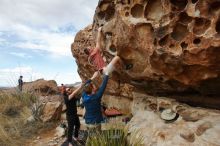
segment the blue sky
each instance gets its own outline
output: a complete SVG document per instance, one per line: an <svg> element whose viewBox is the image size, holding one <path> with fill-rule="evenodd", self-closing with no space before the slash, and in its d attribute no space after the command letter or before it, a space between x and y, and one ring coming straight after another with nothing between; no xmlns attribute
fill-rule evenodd
<svg viewBox="0 0 220 146"><path fill-rule="evenodd" d="M93 16L98 2L98 0L25 0L0 0L0 86L17 86L17 79L20 74L24 76L24 81L32 81L41 78L49 80L56 80L58 84L64 83L68 84L80 81L77 71L77 66L72 55L70 46L74 39L75 34L81 29L92 23Z"/></svg>

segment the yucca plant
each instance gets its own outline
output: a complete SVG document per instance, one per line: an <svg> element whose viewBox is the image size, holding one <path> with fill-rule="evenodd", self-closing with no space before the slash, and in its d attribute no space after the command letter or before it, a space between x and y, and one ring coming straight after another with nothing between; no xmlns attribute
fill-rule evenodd
<svg viewBox="0 0 220 146"><path fill-rule="evenodd" d="M99 132L95 132L89 135L87 139L86 146L141 146L142 144L143 138L140 133L141 132L136 132L132 134L132 137L130 135L128 132L127 128L125 126L123 127L116 127L114 124L113 127L107 130L106 130ZM132 141L129 139L132 138L132 139Z"/></svg>

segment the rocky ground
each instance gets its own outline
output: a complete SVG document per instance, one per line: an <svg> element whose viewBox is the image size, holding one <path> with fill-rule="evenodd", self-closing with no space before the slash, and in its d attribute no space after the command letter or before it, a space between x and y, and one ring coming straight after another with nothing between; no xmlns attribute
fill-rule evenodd
<svg viewBox="0 0 220 146"><path fill-rule="evenodd" d="M64 128L60 125L55 128L49 131L44 131L40 133L40 134L29 141L26 145L27 146L67 146L67 144L65 134L65 128ZM72 142L76 145L74 146L83 146L85 145L86 137L87 139L87 134L85 124L84 118L80 117L80 121L81 125L79 135L80 139L83 139L80 141L74 141ZM102 126L102 130L104 130L108 129L111 124L118 124L120 123L124 125L124 121L123 123L122 120L124 117L125 116L121 116L119 117L111 118L109 119L109 123L103 123Z"/></svg>

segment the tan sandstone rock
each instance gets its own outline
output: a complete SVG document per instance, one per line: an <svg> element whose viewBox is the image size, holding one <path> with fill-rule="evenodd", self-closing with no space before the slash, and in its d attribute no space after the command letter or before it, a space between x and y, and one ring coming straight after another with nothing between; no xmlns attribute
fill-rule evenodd
<svg viewBox="0 0 220 146"><path fill-rule="evenodd" d="M45 103L42 114L40 117L40 118L43 122L54 121L60 120L62 111L62 103L59 101L55 101L57 102L49 102Z"/></svg>
<svg viewBox="0 0 220 146"><path fill-rule="evenodd" d="M78 32L72 45L72 51L73 55L76 59L79 68L78 72L83 79L90 77L94 71L94 68L88 64L86 55L84 54L83 49L90 46L94 47L97 30L103 24L103 30L102 49L108 63L116 53L123 59L124 63L132 65L131 70L126 70L122 68L115 73L112 79L114 80L109 90L115 91L118 86L118 80L120 80L121 84L126 83L132 85L149 93L166 93L196 91L206 94L220 94L220 59L219 55L220 51L220 9L218 0L131 0L100 0L95 13L93 24Z"/></svg>
<svg viewBox="0 0 220 146"><path fill-rule="evenodd" d="M25 82L23 87L24 91L25 92L26 92L42 95L44 96L58 93L58 89L56 81L52 80L46 81L48 80L40 79L32 82Z"/></svg>

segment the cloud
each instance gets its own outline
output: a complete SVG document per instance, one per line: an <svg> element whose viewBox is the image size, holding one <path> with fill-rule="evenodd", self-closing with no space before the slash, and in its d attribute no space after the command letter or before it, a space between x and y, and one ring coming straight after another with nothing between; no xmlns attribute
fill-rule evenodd
<svg viewBox="0 0 220 146"><path fill-rule="evenodd" d="M6 68L0 69L0 73L27 73L33 70L32 69L32 68L28 66L26 67L20 67L10 68Z"/></svg>
<svg viewBox="0 0 220 146"><path fill-rule="evenodd" d="M71 0L23 0L19 1L15 0L1 0L0 3L0 43L1 45L3 40L6 41L9 46L15 48L38 50L42 50L46 52L50 53L54 56L64 55L65 56L70 56L71 54L70 48L71 44L74 40L74 35L78 30L83 28L92 23L92 20L98 0L79 0L75 1ZM15 12L11 13L13 9Z"/></svg>
<svg viewBox="0 0 220 146"><path fill-rule="evenodd" d="M3 45L6 41L6 40L0 37L0 45ZM0 35L1 35L1 34L0 33Z"/></svg>
<svg viewBox="0 0 220 146"><path fill-rule="evenodd" d="M26 58L31 58L34 57L25 53L12 52L8 53L10 54L17 57Z"/></svg>
<svg viewBox="0 0 220 146"><path fill-rule="evenodd" d="M46 52L58 55L70 56L71 55L70 46L74 39L74 35L73 34L69 34L65 32L56 32L49 30L43 29L39 29L37 30L28 26L20 24L12 28L13 31L6 33L10 36L7 40L10 47L15 48L37 50L42 50Z"/></svg>
<svg viewBox="0 0 220 146"><path fill-rule="evenodd" d="M81 29L92 23L93 16L98 2L100 0L18 0L0 0L0 49L9 52L8 54L16 56L20 59L33 56L31 64L35 65L31 67L27 66L16 68L2 68L0 64L0 75L1 85L6 85L17 84L17 79L21 72L25 76L24 79L28 81L38 78L53 79L50 77L56 76L58 83L73 83L76 81L81 81L76 71L73 74L68 72L63 75L58 75L51 73L46 73L43 71L37 71L32 68L37 68L37 65L33 63L38 61L36 56L42 54L46 57L62 57L71 56L71 52L70 47L76 33ZM6 61L8 65L15 65L17 57L13 57L13 61L7 59L7 57L11 60L11 57L6 56L0 58L0 62ZM30 52L34 50L34 53L30 55L23 52ZM66 71L64 67L62 71ZM44 62L48 65L50 63Z"/></svg>
<svg viewBox="0 0 220 146"><path fill-rule="evenodd" d="M21 66L23 67L8 68L4 68L0 69L0 74L1 86L16 86L17 84L17 80L20 75L23 75L25 79L30 81L30 77L33 72L33 69L29 66ZM37 78L40 76L36 76Z"/></svg>
<svg viewBox="0 0 220 146"><path fill-rule="evenodd" d="M35 27L45 27L55 28L55 30L57 26L60 26L68 24L72 24L78 29L80 29L93 22L92 21L92 20L98 0L62 0L19 0L21 1L15 0L1 0L0 3L0 16L1 20L0 22L0 26L6 28L13 25L20 24L29 24Z"/></svg>

